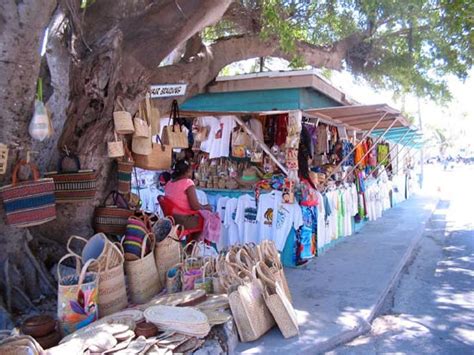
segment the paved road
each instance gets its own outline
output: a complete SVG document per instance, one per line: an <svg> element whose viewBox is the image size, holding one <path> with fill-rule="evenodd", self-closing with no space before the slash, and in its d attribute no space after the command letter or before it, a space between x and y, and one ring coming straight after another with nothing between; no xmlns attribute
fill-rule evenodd
<svg viewBox="0 0 474 355"><path fill-rule="evenodd" d="M404 274L390 302L386 306L386 314L375 319L370 333L332 351L331 354L377 354L381 353L446 354L474 354L474 210L472 206L474 199L474 186L472 182L474 175L474 167L458 167L450 172L437 172L431 176L431 182L441 190L441 199L434 214L426 229L415 258Z"/></svg>

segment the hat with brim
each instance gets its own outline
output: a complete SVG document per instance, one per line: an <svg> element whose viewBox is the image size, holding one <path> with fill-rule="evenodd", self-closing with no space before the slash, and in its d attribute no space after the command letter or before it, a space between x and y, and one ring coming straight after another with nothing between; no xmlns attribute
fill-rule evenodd
<svg viewBox="0 0 474 355"><path fill-rule="evenodd" d="M239 185L243 186L247 186L255 185L259 180L260 182L260 178L258 175L256 170L252 168L249 168L244 170L242 175L241 177L237 179Z"/></svg>

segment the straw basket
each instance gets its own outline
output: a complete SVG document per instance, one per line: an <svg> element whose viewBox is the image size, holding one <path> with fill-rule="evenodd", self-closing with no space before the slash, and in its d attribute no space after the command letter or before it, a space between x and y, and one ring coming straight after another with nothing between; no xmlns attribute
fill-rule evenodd
<svg viewBox="0 0 474 355"><path fill-rule="evenodd" d="M108 156L111 158L116 158L125 156L124 145L121 139L119 141L116 131L114 131L114 141L111 141L107 143L108 152Z"/></svg>
<svg viewBox="0 0 474 355"><path fill-rule="evenodd" d="M162 289L162 285L159 280L158 273L155 262L153 250L155 241L153 234L149 233L145 238L142 244L141 251L141 258L133 261L125 261L125 268L128 284L130 299L132 303L141 304L145 303L148 301ZM147 238L151 239L152 250L146 256L145 254L147 242L146 241Z"/></svg>
<svg viewBox="0 0 474 355"><path fill-rule="evenodd" d="M139 137L133 136L132 141L132 151L133 153L143 155L147 155L151 154L153 149L152 144L152 138L150 137Z"/></svg>
<svg viewBox="0 0 474 355"><path fill-rule="evenodd" d="M90 259L80 270L80 259L74 254L70 253L62 257L59 262L57 270L58 276L58 299L57 306L58 318L61 332L67 335L97 320L98 314L98 277L97 273L87 271L90 265L97 261ZM60 275L60 266L63 261L72 257L76 259L76 274L65 276Z"/></svg>
<svg viewBox="0 0 474 355"><path fill-rule="evenodd" d="M151 137L151 128L148 123L146 119L146 117L142 108L141 104L139 107L139 114L134 119L133 118L135 131L134 134L135 137L141 137L146 138Z"/></svg>
<svg viewBox="0 0 474 355"><path fill-rule="evenodd" d="M156 243L155 248L155 257L156 265L158 272L160 282L163 286L165 284L168 270L175 265L180 263L182 256L181 244L178 237L184 228L179 225L174 225L172 229L168 235L163 241Z"/></svg>
<svg viewBox="0 0 474 355"><path fill-rule="evenodd" d="M126 111L121 101L117 100L117 105L120 109L121 110L113 112L113 117L114 121L115 131L120 134L129 134L134 133L134 127L131 115L130 113Z"/></svg>
<svg viewBox="0 0 474 355"><path fill-rule="evenodd" d="M112 247L117 254L121 257L120 262L117 266L113 266L113 258L109 255L106 261L106 265L105 269L100 268L99 275L99 316L103 317L119 311L127 307L128 303L123 263L124 264L123 254L114 243Z"/></svg>

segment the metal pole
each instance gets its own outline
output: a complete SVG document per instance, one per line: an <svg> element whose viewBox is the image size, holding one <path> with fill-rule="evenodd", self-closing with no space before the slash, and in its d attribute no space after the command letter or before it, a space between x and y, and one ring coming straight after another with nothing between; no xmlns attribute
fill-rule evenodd
<svg viewBox="0 0 474 355"><path fill-rule="evenodd" d="M351 155L355 152L356 148L367 138L380 123L385 117L388 113L389 112L385 112L370 130L364 134L364 135L360 142L356 144L353 148L341 161L334 169L332 174L333 174L337 173L340 168L341 168L343 163L347 161Z"/></svg>
<svg viewBox="0 0 474 355"><path fill-rule="evenodd" d="M237 116L233 116L236 121L244 130L262 149L273 161L281 170L286 176L288 176L288 172L287 168L280 163L277 158L273 155L271 151L265 143L260 141L259 140L258 138L241 119L241 118Z"/></svg>
<svg viewBox="0 0 474 355"><path fill-rule="evenodd" d="M408 146L409 143L412 143L415 137L414 136L411 140L406 142L398 151L393 158L391 158L393 162L393 159L397 158L404 149L404 148ZM399 169L400 168L400 164L397 163L397 174ZM406 154L402 157L404 158L406 155ZM393 172L392 170L392 174L393 176Z"/></svg>
<svg viewBox="0 0 474 355"><path fill-rule="evenodd" d="M349 171L344 174L341 180L342 181L344 181L350 173L352 173L363 160L367 157L370 152L371 151L367 151L363 156L360 161L355 164ZM398 116L382 134L383 135L379 136L373 144L374 145L378 144L378 143L385 135L395 124L399 119L399 117Z"/></svg>
<svg viewBox="0 0 474 355"><path fill-rule="evenodd" d="M400 144L400 143L406 136L409 132L411 132L410 130L406 130L408 131L397 141L396 145ZM378 168L382 165L383 161L381 162L379 162L377 166L371 171L369 175L373 174ZM395 156L396 157L400 153L400 149ZM373 147L371 150L373 150L375 146L374 144ZM405 145L401 148L405 147ZM392 160L394 159L393 157Z"/></svg>
<svg viewBox="0 0 474 355"><path fill-rule="evenodd" d="M403 156L401 159L402 163L403 161L407 156L411 154L412 150L416 148L410 148ZM391 175L397 175L400 170L400 168L403 168L403 164L400 164L397 169L396 173Z"/></svg>

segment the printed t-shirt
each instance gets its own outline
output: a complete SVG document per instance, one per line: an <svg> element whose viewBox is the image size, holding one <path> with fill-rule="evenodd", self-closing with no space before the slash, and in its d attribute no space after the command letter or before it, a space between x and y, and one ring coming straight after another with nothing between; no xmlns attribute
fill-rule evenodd
<svg viewBox="0 0 474 355"><path fill-rule="evenodd" d="M235 216L237 207L238 199L236 198L229 198L226 203L224 222L224 226L228 229L228 245L232 245L241 243L239 233L238 227L235 221Z"/></svg>
<svg viewBox="0 0 474 355"><path fill-rule="evenodd" d="M275 211L277 211L278 207L282 200L282 192L275 190L265 194L261 194L259 201L257 215L257 219L259 227L259 242L266 240L273 240L273 230Z"/></svg>
<svg viewBox="0 0 474 355"><path fill-rule="evenodd" d="M285 245L286 240L290 232L292 227L299 229L303 225L303 221L301 209L298 203L294 203L292 204L280 203L277 211L275 214L276 220L274 224L274 231L273 238L276 246L279 251L282 251Z"/></svg>
<svg viewBox="0 0 474 355"><path fill-rule="evenodd" d="M231 134L236 125L235 121L234 116L222 116L219 120L219 125L213 136L210 138L213 138L210 145L209 157L210 159L229 156L229 150Z"/></svg>
<svg viewBox="0 0 474 355"><path fill-rule="evenodd" d="M170 181L166 184L164 189L166 197L167 197L177 206L181 208L190 210L191 208L186 192L189 187L194 186L194 182L190 179L181 179L176 181Z"/></svg>
<svg viewBox="0 0 474 355"><path fill-rule="evenodd" d="M247 243L251 242L258 243L258 231L257 216L257 212L256 199L246 194L239 197L238 200L235 221L237 224L239 229L240 241L243 243Z"/></svg>
<svg viewBox="0 0 474 355"><path fill-rule="evenodd" d="M220 123L218 119L216 117L210 116L204 116L206 117L201 117L201 122L203 126L208 126L209 130L208 139L204 141L202 141L200 147L201 151L208 153L210 153L211 145L214 139L213 137L214 137L217 131L220 127Z"/></svg>
<svg viewBox="0 0 474 355"><path fill-rule="evenodd" d="M228 246L228 234L229 228L225 224L225 214L227 201L230 199L227 197L220 197L217 203L216 213L219 215L221 222L221 236L217 245L217 247L219 251L223 249Z"/></svg>

